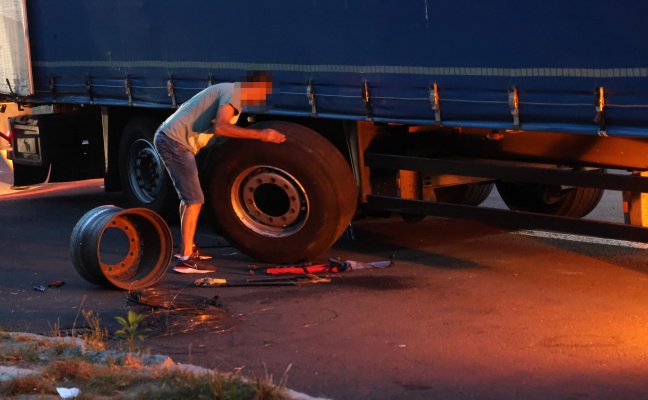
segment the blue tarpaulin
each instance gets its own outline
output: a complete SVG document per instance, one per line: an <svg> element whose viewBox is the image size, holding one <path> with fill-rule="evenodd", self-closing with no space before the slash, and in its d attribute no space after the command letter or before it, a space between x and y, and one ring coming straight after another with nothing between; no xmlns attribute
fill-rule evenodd
<svg viewBox="0 0 648 400"><path fill-rule="evenodd" d="M29 0L27 10L35 95L34 100L155 107L175 107L212 82L240 80L247 69L271 70L277 86L268 113L280 115L315 116L403 123L553 131L597 134L604 128L609 135L648 136L648 51L644 50L648 37L648 3L636 1L621 3L602 0L525 2L510 0L479 2L462 0L442 1L298 0L278 2L253 0L193 0L185 2L166 0L68 0L63 2ZM602 105L605 112L605 127L596 118Z"/></svg>

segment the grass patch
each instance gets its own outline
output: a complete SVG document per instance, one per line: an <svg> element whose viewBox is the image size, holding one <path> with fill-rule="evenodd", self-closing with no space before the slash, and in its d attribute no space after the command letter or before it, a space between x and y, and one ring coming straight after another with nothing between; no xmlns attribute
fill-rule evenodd
<svg viewBox="0 0 648 400"><path fill-rule="evenodd" d="M137 392L132 394L132 400L162 399L169 400L183 400L187 399L208 400L212 399L225 400L288 400L289 398L283 393L283 389L268 382L255 381L251 382L246 382L239 378L216 373L197 376L188 372L176 371L167 371L156 377L151 377L150 382L144 382L139 388Z"/></svg>
<svg viewBox="0 0 648 400"><path fill-rule="evenodd" d="M41 376L35 374L31 374L15 378L9 381L4 382L0 382L0 394L4 400L10 396L34 394L55 394L57 393L52 383L48 381Z"/></svg>
<svg viewBox="0 0 648 400"><path fill-rule="evenodd" d="M33 362L39 360L39 353L35 347L15 346L11 346L0 351L0 361L5 362L12 362L17 363L22 361L27 362Z"/></svg>
<svg viewBox="0 0 648 400"><path fill-rule="evenodd" d="M290 400L284 389L284 378L279 385L274 385L268 375L248 380L236 375L227 375L214 372L200 374L196 374L170 366L159 366L147 367L137 354L123 353L116 355L107 351L104 357L88 357L89 353L103 353L103 351L91 350L87 353L72 345L72 341L64 341L60 338L27 341L22 337L14 337L12 343L0 341L0 364L10 365L39 370L36 374L23 375L7 381L0 381L0 398L7 399L28 397L34 399L57 398L56 387L79 388L82 394L76 400L95 399L146 400L150 399L179 400L193 399L242 400Z"/></svg>
<svg viewBox="0 0 648 400"><path fill-rule="evenodd" d="M100 350L105 348L104 343L108 338L109 335L107 329L102 327L101 324L100 315L91 311L82 310L82 314L88 326L88 332L84 333L82 337L88 349Z"/></svg>
<svg viewBox="0 0 648 400"><path fill-rule="evenodd" d="M57 323L54 328L53 337L45 338L41 336L22 334L10 334L0 329L0 364L31 370L33 373L23 374L9 380L0 381L0 399L22 398L41 399L58 398L56 388L78 388L81 393L76 400L110 399L137 400L159 399L170 400L202 399L229 400L290 400L285 387L286 372L278 385L273 384L271 376L258 377L248 380L238 375L230 375L213 372L195 373L176 367L170 359L152 357L135 344L144 340L151 330L142 324L144 319L142 315L129 311L126 317L115 317L122 327L114 335L124 340L128 353L105 350L104 342L108 339L108 331L101 326L99 315L88 311L82 311L87 327L79 334L83 341L79 343L72 337L63 337Z"/></svg>

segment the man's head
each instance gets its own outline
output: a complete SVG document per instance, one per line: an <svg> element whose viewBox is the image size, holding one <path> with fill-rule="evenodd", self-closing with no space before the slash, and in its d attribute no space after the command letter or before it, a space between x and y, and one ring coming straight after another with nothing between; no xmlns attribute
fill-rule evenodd
<svg viewBox="0 0 648 400"><path fill-rule="evenodd" d="M272 94L272 80L270 74L263 71L252 71L247 74L246 81L235 83L234 86L235 96L239 96L241 105L245 111L251 112L260 111L265 107L267 97Z"/></svg>

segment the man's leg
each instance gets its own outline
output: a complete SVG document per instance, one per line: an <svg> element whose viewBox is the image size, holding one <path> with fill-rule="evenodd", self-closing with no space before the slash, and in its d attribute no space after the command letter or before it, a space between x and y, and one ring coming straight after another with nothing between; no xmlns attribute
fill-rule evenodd
<svg viewBox="0 0 648 400"><path fill-rule="evenodd" d="M186 258L192 254L194 237L197 227L198 219L204 198L200 185L195 157L189 150L177 142L167 137L163 133L157 132L154 139L154 145L167 170L180 199L179 213L181 226L181 245L179 249L179 257Z"/></svg>
<svg viewBox="0 0 648 400"><path fill-rule="evenodd" d="M182 250L181 255L184 257L190 256L192 253L194 238L197 227L198 220L202 204L190 204L183 207L181 206L181 211L184 207L184 212L181 213L181 223L182 245Z"/></svg>
<svg viewBox="0 0 648 400"><path fill-rule="evenodd" d="M181 224L181 228L182 227L182 222L184 217L185 209L186 211L186 206L184 202L180 200L179 207L179 220ZM181 242L177 255L182 256L184 252L184 247L182 243L182 239L184 236L181 229Z"/></svg>

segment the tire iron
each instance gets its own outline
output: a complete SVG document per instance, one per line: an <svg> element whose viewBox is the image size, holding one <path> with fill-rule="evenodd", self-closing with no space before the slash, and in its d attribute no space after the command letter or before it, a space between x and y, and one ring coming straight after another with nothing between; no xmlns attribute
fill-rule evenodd
<svg viewBox="0 0 648 400"><path fill-rule="evenodd" d="M293 268L297 267L297 268L310 266L313 264L309 262L293 265L287 265L265 264L254 264L248 265L248 274L252 276L257 271L265 272L268 268Z"/></svg>
<svg viewBox="0 0 648 400"><path fill-rule="evenodd" d="M340 277L336 274L330 275L324 275L304 274L300 275L282 276L262 278L249 278L244 281L240 280L229 281L224 279L203 278L199 279L194 282L194 286L223 287L236 287L259 286L299 286L303 284L320 283L326 283L331 282L331 278Z"/></svg>

